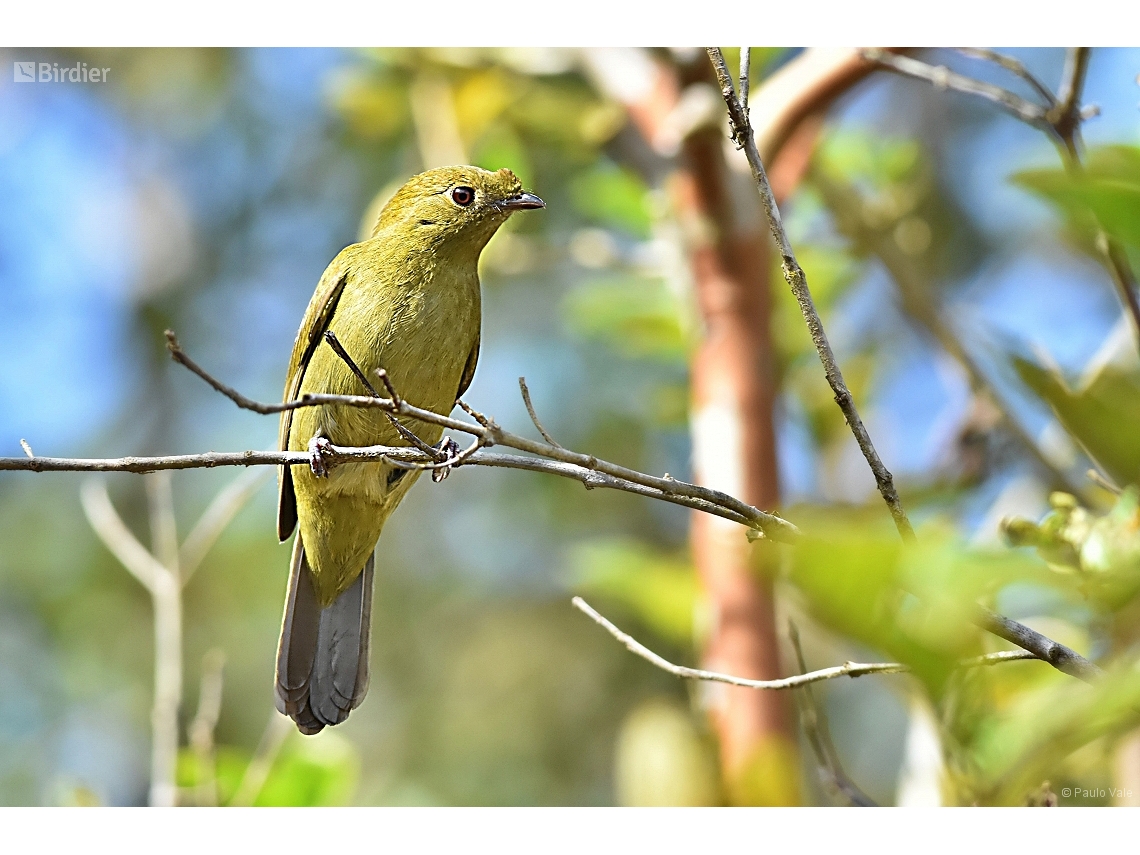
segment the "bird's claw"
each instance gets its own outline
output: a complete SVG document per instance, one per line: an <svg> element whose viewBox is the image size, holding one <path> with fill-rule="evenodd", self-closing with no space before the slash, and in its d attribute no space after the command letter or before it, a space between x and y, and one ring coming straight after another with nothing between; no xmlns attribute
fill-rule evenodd
<svg viewBox="0 0 1140 855"><path fill-rule="evenodd" d="M446 437L433 447L437 452L437 461L443 465L432 470L431 475L433 483L438 483L445 479L451 472L453 462L458 458L460 449L455 440L450 437Z"/></svg>
<svg viewBox="0 0 1140 855"><path fill-rule="evenodd" d="M314 476L320 478L327 477L331 466L324 456L331 452L333 447L329 440L320 436L314 436L308 444L309 462L310 468Z"/></svg>

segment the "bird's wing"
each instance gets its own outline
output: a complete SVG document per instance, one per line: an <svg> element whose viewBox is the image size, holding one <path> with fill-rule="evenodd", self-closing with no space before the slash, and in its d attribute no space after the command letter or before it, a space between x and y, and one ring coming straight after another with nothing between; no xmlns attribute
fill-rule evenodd
<svg viewBox="0 0 1140 855"><path fill-rule="evenodd" d="M347 280L348 270L346 265L334 263L325 272L308 306L293 346L283 400L287 402L296 399L311 358L329 325ZM279 494L277 527L279 539L283 541L289 537L297 524L297 509L290 466L282 466L279 481ZM281 413L278 448L287 451L293 411L287 410Z"/></svg>
<svg viewBox="0 0 1140 855"><path fill-rule="evenodd" d="M456 401L464 394L471 384L476 369L480 348L480 336L478 333L464 368L456 396Z"/></svg>

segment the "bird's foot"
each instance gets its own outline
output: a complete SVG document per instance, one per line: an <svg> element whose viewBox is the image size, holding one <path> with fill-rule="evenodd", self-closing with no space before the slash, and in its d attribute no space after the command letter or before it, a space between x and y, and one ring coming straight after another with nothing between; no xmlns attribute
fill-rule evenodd
<svg viewBox="0 0 1140 855"><path fill-rule="evenodd" d="M332 443L326 438L319 436L313 436L308 445L308 452L310 456L309 464L313 475L319 478L327 477L332 463L325 456L330 454L333 448Z"/></svg>
<svg viewBox="0 0 1140 855"><path fill-rule="evenodd" d="M437 468L432 469L431 476L433 482L438 483L445 479L450 473L453 463L459 456L460 448L452 437L446 437L432 447L436 453L437 463L442 464Z"/></svg>

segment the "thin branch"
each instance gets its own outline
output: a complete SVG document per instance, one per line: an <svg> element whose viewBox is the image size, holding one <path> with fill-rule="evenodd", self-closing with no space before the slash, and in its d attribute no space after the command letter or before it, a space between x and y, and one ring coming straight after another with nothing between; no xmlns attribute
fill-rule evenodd
<svg viewBox="0 0 1140 855"><path fill-rule="evenodd" d="M1056 101L1047 117L1054 130L1062 140L1073 161L1079 161L1079 131L1082 118L1080 106L1080 100L1087 72L1091 51L1089 47L1075 47L1067 49L1065 63Z"/></svg>
<svg viewBox="0 0 1140 855"><path fill-rule="evenodd" d="M552 438L540 421L537 415L531 399L530 393L524 377L519 376L518 380L525 407L532 422L544 440L551 445L559 448L563 447Z"/></svg>
<svg viewBox="0 0 1140 855"><path fill-rule="evenodd" d="M195 804L202 806L217 806L216 763L214 734L221 711L225 657L224 651L214 647L203 656L200 682L198 710L188 729L190 742L197 757L197 783L194 794Z"/></svg>
<svg viewBox="0 0 1140 855"><path fill-rule="evenodd" d="M375 398L383 397L376 390L367 377L347 352L333 331L329 330L324 333L324 339L360 381L366 390Z"/></svg>
<svg viewBox="0 0 1140 855"><path fill-rule="evenodd" d="M1089 468L1086 473L1087 477L1094 483L1103 489L1113 494L1119 496L1124 491L1105 476L1101 474L1098 470Z"/></svg>
<svg viewBox="0 0 1140 855"><path fill-rule="evenodd" d="M324 333L325 340L363 385L374 399L382 397L331 330ZM401 423L393 414L387 413L387 418L401 436L417 448L440 462L444 461L444 456L439 451ZM399 398L386 372L382 369L377 369L377 375L389 391L392 400L399 402Z"/></svg>
<svg viewBox="0 0 1140 855"><path fill-rule="evenodd" d="M310 455L302 451L246 451L230 453L208 452L199 454L101 459L83 459L37 457L34 463L23 458L0 458L0 471L86 471L143 473L167 469L174 470L236 466L308 465ZM578 481L589 489L598 488L614 489L683 506L719 516L755 530L761 530L753 515L764 513L755 509L747 516L711 500L668 492L574 464L517 455L480 451L463 461L463 465L472 465L516 469L554 475ZM418 450L396 446L381 446L354 448L332 446L325 454L325 462L331 466L353 463L376 463L400 460L411 462L427 462L431 460ZM795 537L799 530L792 524L779 518L771 537L785 542Z"/></svg>
<svg viewBox="0 0 1140 855"><path fill-rule="evenodd" d="M772 680L754 680L717 672L691 668L671 663L624 632L590 606L579 595L572 599L572 605L607 631L631 652L659 668L680 678L705 680L761 690L782 690L793 689L840 677L854 678L870 674L887 673L908 673L912 670L902 662L862 663L850 662L790 677ZM1024 650L993 653L958 662L956 667L967 668L993 665L1015 660L1034 660L1044 658Z"/></svg>
<svg viewBox="0 0 1140 855"><path fill-rule="evenodd" d="M94 532L120 563L149 592L153 593L161 584L160 579L167 571L161 564L137 539L124 523L111 502L105 484L97 479L83 482L80 491L81 504L86 517ZM21 458L9 458L13 461L21 461ZM40 460L51 460L51 458L36 458Z"/></svg>
<svg viewBox="0 0 1140 855"><path fill-rule="evenodd" d="M180 576L177 526L174 509L171 473L167 470L150 474L144 481L147 495L151 532L151 552L176 580Z"/></svg>
<svg viewBox="0 0 1140 855"><path fill-rule="evenodd" d="M742 47L740 50L740 68L739 73L740 101L743 111L747 115L749 111L750 61L750 47Z"/></svg>
<svg viewBox="0 0 1140 855"><path fill-rule="evenodd" d="M817 759L821 774L825 774L833 789L843 794L851 805L863 807L877 806L847 775L843 769L830 735L826 713L817 703L812 686L806 685L796 695L801 712L801 721L804 733ZM797 628L793 622L789 620L789 636L795 652L800 673L808 673Z"/></svg>
<svg viewBox="0 0 1140 855"><path fill-rule="evenodd" d="M239 407L263 414L273 414L296 408L299 402L289 402L271 405L263 404L246 397L232 388L215 379L204 370L183 351L172 330L166 330L167 346L173 359L204 380L217 391L234 401Z"/></svg>
<svg viewBox="0 0 1140 855"><path fill-rule="evenodd" d="M533 441L504 430L492 420L457 401L479 424L465 422L411 405L400 397L386 373L378 372L390 394L388 399L363 396L308 394L298 400L272 406L253 401L212 377L183 352L173 332L167 331L168 346L174 358L243 408L265 414L309 406L338 405L380 409L390 413L451 429L480 438L483 446L501 445L585 469L610 475L622 482L630 482L666 495L680 497L719 507L749 521L752 528L775 540L786 540L797 532L794 526L779 517L764 512L728 494L672 478L653 476L548 443ZM38 471L42 458L11 464L14 458L0 459L0 468L28 468ZM239 465L253 465L267 461L270 452L243 452L249 457ZM392 454L380 458L423 463L423 459ZM310 457L306 454L295 460L275 460L275 463L308 464ZM481 454L472 451L470 462L475 463ZM208 465L233 465L219 459ZM196 465L183 462L183 469ZM694 508L699 504L680 502ZM180 468L174 465L162 468Z"/></svg>
<svg viewBox="0 0 1140 855"><path fill-rule="evenodd" d="M901 537L908 543L914 542L915 535L895 490L892 477L876 453L840 372L816 311L802 270L796 260L784 228L747 119L734 92L732 79L719 48L712 47L707 51L714 68L729 115L732 139L746 154L783 261L784 275L797 299L836 399L873 473L880 492L889 508ZM1099 668L1073 651L1013 620L979 608L975 621L977 625L1030 651L1064 672L1086 681L1101 673ZM897 60L916 61L874 50L868 58L890 64Z"/></svg>
<svg viewBox="0 0 1140 855"><path fill-rule="evenodd" d="M481 414L475 415L483 421L477 426L417 408L400 399L380 399L358 396L308 396L296 406L312 406L325 403L366 407L381 407L478 436L493 438L493 442L548 458L542 459L477 451L466 463L544 472L578 480L586 487L606 487L673 503L729 519L780 542L795 542L800 530L791 523L753 507L727 494L679 481L669 477L658 478L548 444L534 442L505 431ZM248 451L228 454L214 452L158 458L124 458L117 460L83 460L48 458L0 458L0 470L53 471L144 471L236 465L309 465L309 455L304 452L263 452ZM1010 619L988 613L1000 623L1001 635L1069 674L1066 668L1092 673L1100 670L1074 652ZM341 449L331 445L325 456L327 463L389 461L393 459L424 461L423 453L409 448L378 447ZM199 368L195 371L234 401L243 400L262 407L218 382ZM979 625L991 631L995 621L978 617ZM167 338L177 345L172 333Z"/></svg>
<svg viewBox="0 0 1140 855"><path fill-rule="evenodd" d="M726 674L681 666L671 663L619 629L611 622L591 607L580 597L573 597L572 604L606 630L630 651L663 670L681 678L711 681L749 688L767 690L780 690L793 689L813 683L845 676L856 677L876 673L898 673L910 671L906 665L899 663L859 663L851 662L791 677L772 680L753 680Z"/></svg>
<svg viewBox="0 0 1140 855"><path fill-rule="evenodd" d="M1130 315L1133 325L1133 332L1140 347L1140 299L1136 278L1126 254L1102 229L1095 238L1095 244Z"/></svg>
<svg viewBox="0 0 1140 855"><path fill-rule="evenodd" d="M957 667L965 669L991 666L1011 661L1023 661L1038 660L1038 657L1028 650L1020 649L1014 650L1002 651L981 655L960 661Z"/></svg>
<svg viewBox="0 0 1140 855"><path fill-rule="evenodd" d="M812 298L803 270L798 263L782 222L780 213L766 175L747 116L735 95L732 78L719 48L707 48L708 54L715 70L729 114L733 141L745 152L782 259L784 276L799 305L836 400L845 416L849 426L873 473L880 493L888 507L903 540L914 541L914 533L894 486L892 475L882 462L865 427L833 353Z"/></svg>
<svg viewBox="0 0 1140 855"><path fill-rule="evenodd" d="M154 610L155 660L155 686L152 713L152 740L150 802L151 806L173 806L178 799L175 778L178 743L178 709L181 698L181 587L175 574L144 548L126 526L112 504L103 483L89 480L81 488L81 502L88 520L95 532L120 562L151 594ZM152 528L160 528L154 518L163 512L160 503L152 501Z"/></svg>
<svg viewBox="0 0 1140 855"><path fill-rule="evenodd" d="M236 478L215 496L179 549L179 566L181 573L181 582L184 587L227 526L265 482L270 473L264 471L248 470Z"/></svg>
<svg viewBox="0 0 1140 855"><path fill-rule="evenodd" d="M1015 58L986 48L960 47L953 49L965 56L992 62L1020 77L1030 85L1043 99L1046 105L1052 106L1055 102L1054 95L1036 76L1029 72L1025 65Z"/></svg>
<svg viewBox="0 0 1140 855"><path fill-rule="evenodd" d="M992 102L1026 123L1045 130L1053 130L1047 115L1047 108L1037 105L1006 89L953 72L945 66L936 66L905 56L890 53L878 48L867 48L862 51L863 58L902 75L927 81L939 89L949 89L977 96Z"/></svg>
<svg viewBox="0 0 1140 855"><path fill-rule="evenodd" d="M1043 660L1064 673L1089 683L1104 675L1103 670L1071 649L1047 638L1018 622L979 606L974 621L979 626L991 633L1035 654L1037 658Z"/></svg>
<svg viewBox="0 0 1140 855"><path fill-rule="evenodd" d="M275 761L285 741L294 730L291 720L287 717L278 713L274 710L271 714L254 756L249 763L238 787L230 802L230 806L252 806L260 794Z"/></svg>

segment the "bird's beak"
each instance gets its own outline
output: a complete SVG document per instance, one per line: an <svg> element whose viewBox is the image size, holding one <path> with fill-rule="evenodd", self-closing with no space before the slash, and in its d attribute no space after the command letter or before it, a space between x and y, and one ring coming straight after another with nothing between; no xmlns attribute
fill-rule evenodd
<svg viewBox="0 0 1140 855"><path fill-rule="evenodd" d="M501 201L498 206L501 210L510 211L545 208L545 203L541 198L534 194L525 192Z"/></svg>

